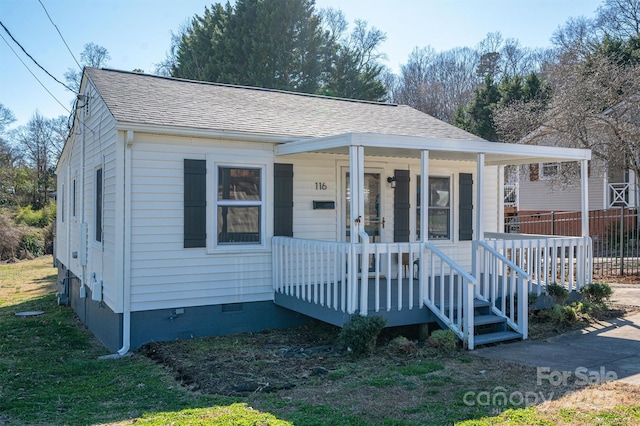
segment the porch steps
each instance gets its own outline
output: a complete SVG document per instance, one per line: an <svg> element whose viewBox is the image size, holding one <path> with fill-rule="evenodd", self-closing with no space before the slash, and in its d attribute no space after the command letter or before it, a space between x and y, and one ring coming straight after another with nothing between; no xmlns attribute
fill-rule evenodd
<svg viewBox="0 0 640 426"><path fill-rule="evenodd" d="M474 326L480 326L498 324L502 324L506 322L506 318L491 314L493 315L476 315L474 318Z"/></svg>
<svg viewBox="0 0 640 426"><path fill-rule="evenodd" d="M503 331L501 332L495 332L486 334L482 334L474 336L474 342L476 346L483 345L500 342L503 342L511 340L522 339L522 334L517 332L511 331Z"/></svg>
<svg viewBox="0 0 640 426"><path fill-rule="evenodd" d="M474 319L474 346L477 346L509 341L518 339L522 339L522 334L511 330L507 324L507 318L493 313L491 307L491 302L475 298L473 311ZM439 322L442 327L446 328L446 324ZM445 310L448 310L448 305L445 305ZM457 310L457 307L453 309Z"/></svg>
<svg viewBox="0 0 640 426"><path fill-rule="evenodd" d="M507 318L494 314L491 309L491 302L475 298L474 301L474 345L477 346L513 340L522 338L522 334L510 330L507 324Z"/></svg>

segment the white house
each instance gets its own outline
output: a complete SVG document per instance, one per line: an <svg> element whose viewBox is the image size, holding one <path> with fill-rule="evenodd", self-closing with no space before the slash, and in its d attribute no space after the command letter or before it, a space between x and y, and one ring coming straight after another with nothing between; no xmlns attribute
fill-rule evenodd
<svg viewBox="0 0 640 426"><path fill-rule="evenodd" d="M569 179L562 175L562 169L568 167L567 163L553 162L543 162L530 165L524 169L526 173L514 173L510 183L512 188L516 188L518 194L512 197L512 205L523 214L534 214L555 211L580 211L581 201L581 187L579 179L560 182L558 176L562 179ZM610 169L604 165L600 164L588 172L589 201L588 210L602 210L622 206L636 208L640 205L640 188L638 179L632 170Z"/></svg>
<svg viewBox="0 0 640 426"><path fill-rule="evenodd" d="M73 117L73 127L57 165L59 199L55 253L61 284L59 302L70 304L90 330L109 348L121 355L147 342L292 326L311 316L341 326L353 314L386 316L389 325L438 323L455 331L468 347L504 339L527 338L527 294L552 280L576 289L590 280L590 243L586 221L580 238L536 238L497 234L502 220L502 165L577 160L582 164L582 211L587 210L587 150L490 143L409 107L176 79L112 70L86 68Z"/></svg>

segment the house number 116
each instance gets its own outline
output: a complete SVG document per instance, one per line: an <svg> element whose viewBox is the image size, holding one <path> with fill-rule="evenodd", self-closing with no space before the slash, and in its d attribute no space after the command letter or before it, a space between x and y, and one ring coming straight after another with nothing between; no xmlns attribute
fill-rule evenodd
<svg viewBox="0 0 640 426"><path fill-rule="evenodd" d="M315 184L316 190L327 190L327 184L324 182L316 182Z"/></svg>

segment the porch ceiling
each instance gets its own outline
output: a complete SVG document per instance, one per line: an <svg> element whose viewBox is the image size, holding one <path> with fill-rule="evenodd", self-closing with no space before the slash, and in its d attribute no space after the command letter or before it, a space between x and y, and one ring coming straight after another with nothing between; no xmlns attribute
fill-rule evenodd
<svg viewBox="0 0 640 426"><path fill-rule="evenodd" d="M348 155L350 146L365 146L365 155L369 156L415 158L421 158L421 153L424 149L429 151L429 158L434 159L465 161L477 161L477 154L485 153L485 165L507 165L586 160L591 159L591 151L584 149L500 143L474 140L435 138L368 133L347 133L328 137L299 140L281 144L276 146L275 155L287 155L301 153L320 153L343 154Z"/></svg>

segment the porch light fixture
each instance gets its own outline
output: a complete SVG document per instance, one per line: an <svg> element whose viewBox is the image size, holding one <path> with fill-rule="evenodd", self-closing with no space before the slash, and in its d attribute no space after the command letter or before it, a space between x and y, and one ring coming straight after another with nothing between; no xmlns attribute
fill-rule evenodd
<svg viewBox="0 0 640 426"><path fill-rule="evenodd" d="M390 176L392 177L387 177L387 182L390 184L391 188L395 188L396 186L396 180L395 176Z"/></svg>

